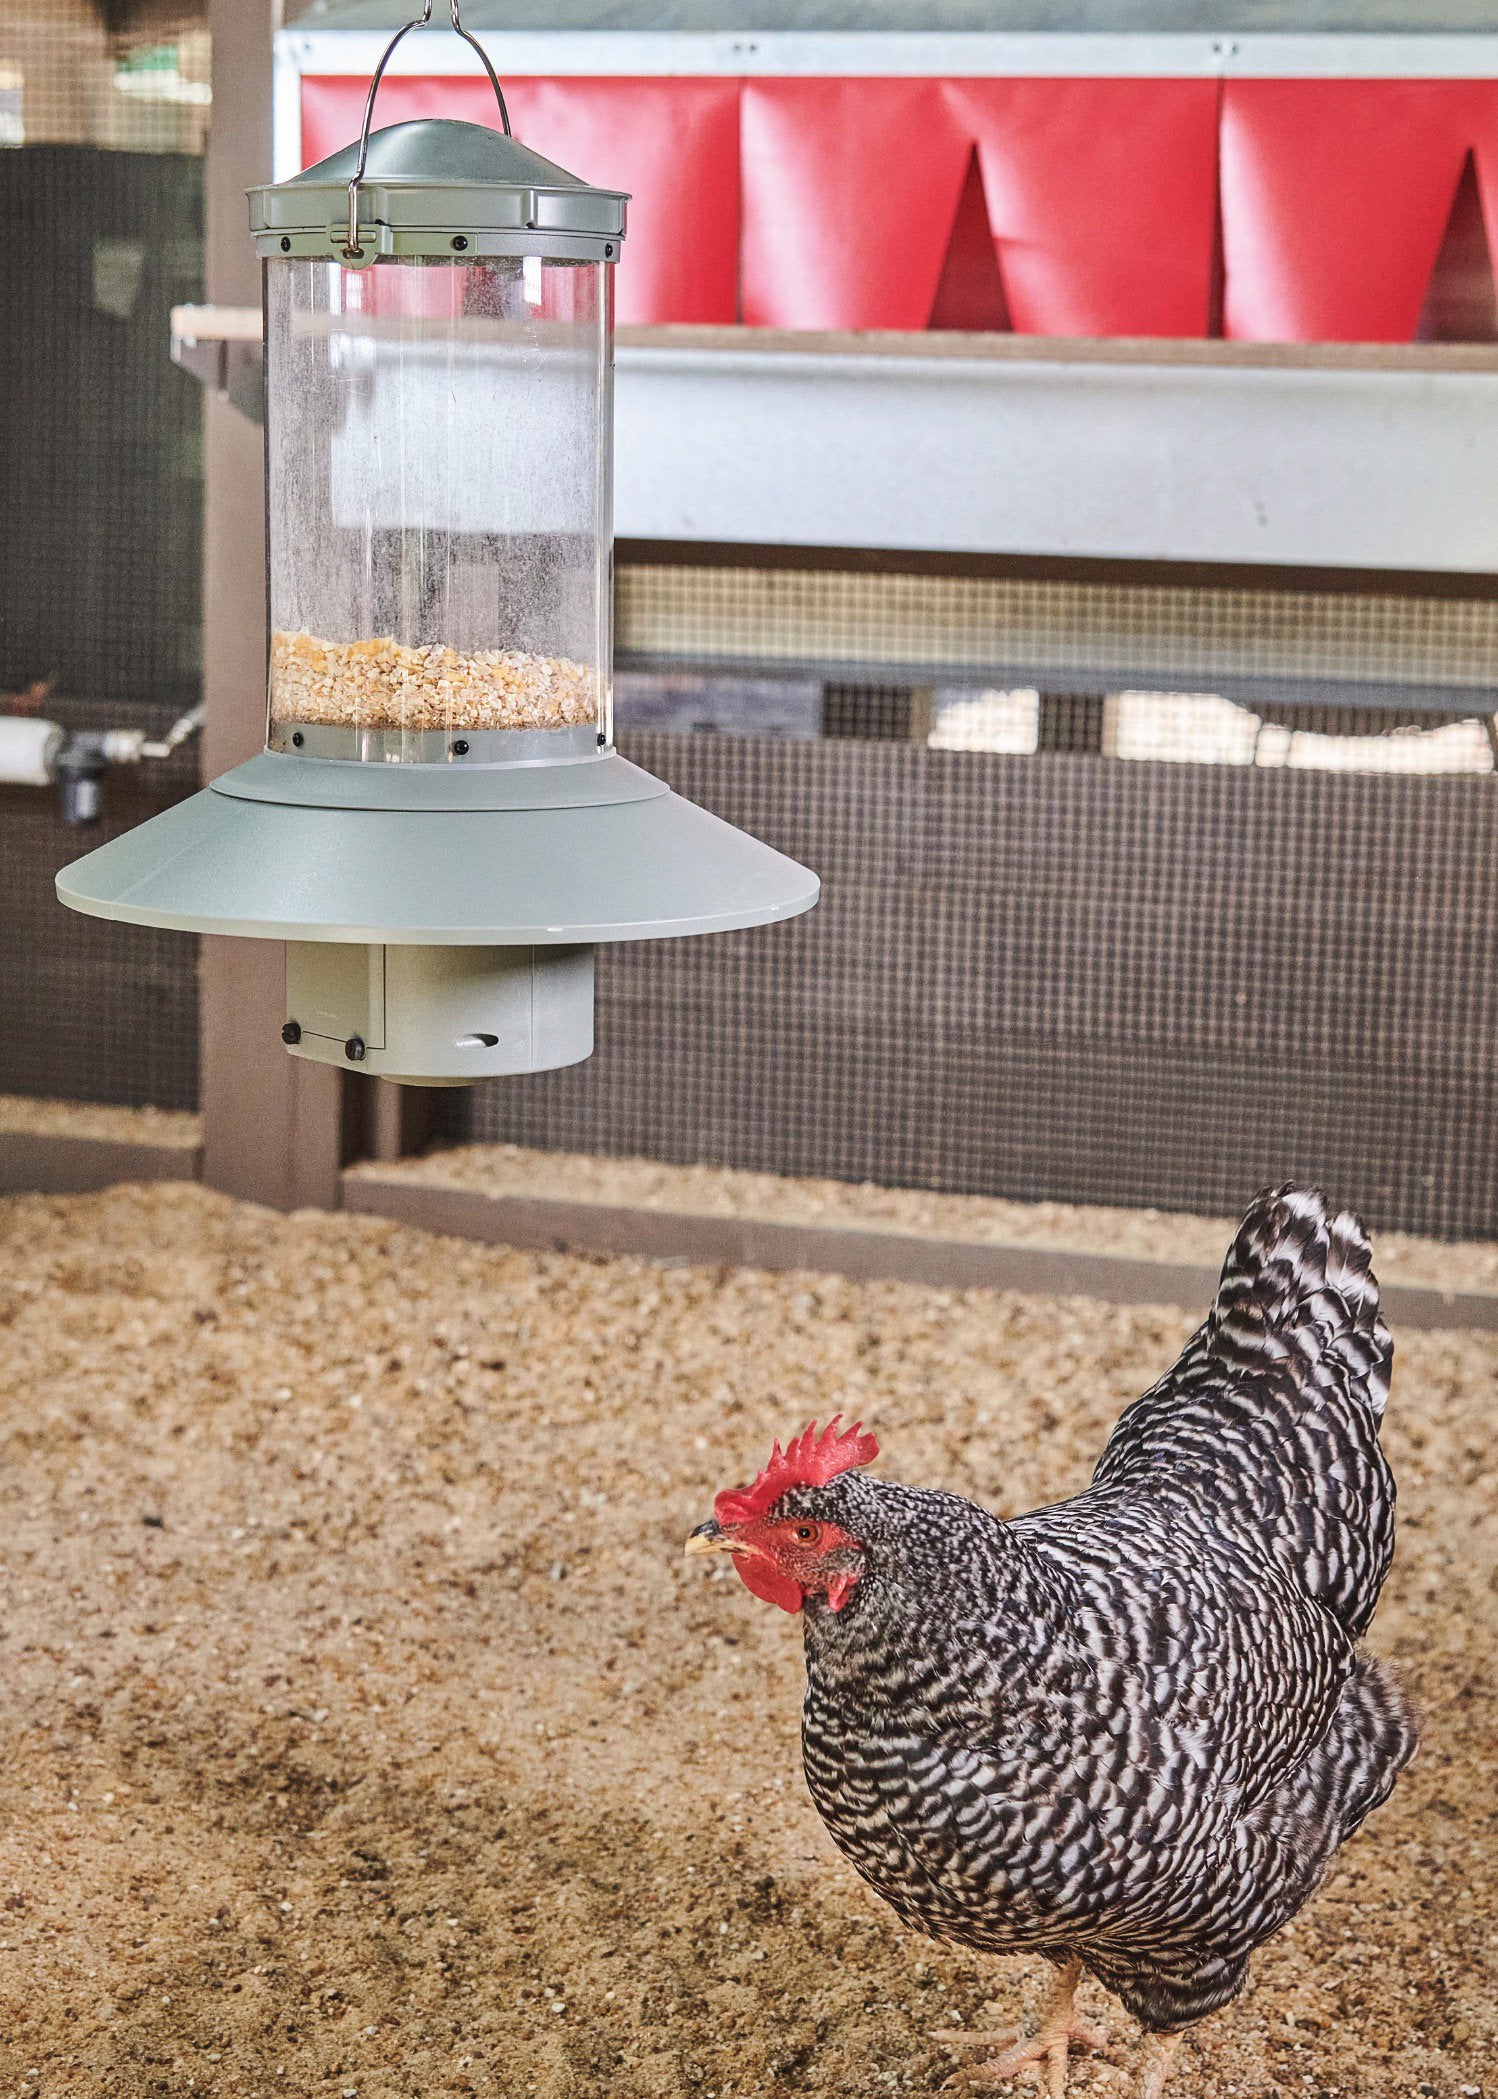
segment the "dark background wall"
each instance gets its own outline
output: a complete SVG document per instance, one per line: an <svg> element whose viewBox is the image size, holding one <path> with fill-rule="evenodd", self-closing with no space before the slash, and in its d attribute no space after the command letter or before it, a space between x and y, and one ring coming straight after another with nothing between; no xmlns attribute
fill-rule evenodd
<svg viewBox="0 0 1498 2099"><path fill-rule="evenodd" d="M0 695L50 684L39 711L70 726L164 728L197 701L201 681L201 390L169 361L170 307L202 292L202 160L186 154L118 152L74 143L0 150L0 313L6 315L0 421ZM184 936L128 932L63 911L51 894L52 872L106 833L65 831L42 791L0 790L6 877L0 885L0 1090L171 1106L194 1105L197 1085L196 943ZM110 830L139 821L195 784L193 753L136 777L116 773L106 787Z"/></svg>

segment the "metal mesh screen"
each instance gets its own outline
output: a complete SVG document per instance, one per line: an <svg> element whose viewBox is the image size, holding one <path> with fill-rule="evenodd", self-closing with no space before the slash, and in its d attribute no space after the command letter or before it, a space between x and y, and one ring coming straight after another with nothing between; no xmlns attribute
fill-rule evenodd
<svg viewBox="0 0 1498 2099"><path fill-rule="evenodd" d="M5 0L0 7L0 148L53 143L88 143L121 151L202 153L210 105L210 49L204 0L138 5L119 0Z"/></svg>
<svg viewBox="0 0 1498 2099"><path fill-rule="evenodd" d="M34 685L48 688L31 704L69 727L164 729L199 698L201 643L201 400L197 385L168 361L170 306L202 294L202 164L193 156L52 143L0 152L0 301L7 316L6 385L0 392L0 508L11 524L0 542L0 713ZM67 913L51 895L51 874L104 834L64 829L46 790L9 789L3 799L6 882L0 886L0 967L7 983L0 1039L0 1089L167 1106L196 1104L196 943L184 936L135 933ZM140 820L196 786L190 757L132 775L115 768L104 782L109 831Z"/></svg>
<svg viewBox="0 0 1498 2099"><path fill-rule="evenodd" d="M1406 718L1498 708L1498 596L1323 591L862 570L623 563L617 581L617 646L620 669L631 671L706 669L748 675L811 673L840 684L1030 687L1068 695L1106 695L1128 690L1220 695L1252 705L1326 705Z"/></svg>
<svg viewBox="0 0 1498 2099"><path fill-rule="evenodd" d="M1489 602L771 571L631 571L621 577L621 631L637 670L623 681L621 723L653 689L642 663L696 663L698 715L711 708L714 646L742 726L747 666L824 679L822 722L770 736L623 730L624 749L681 791L820 870L825 900L806 920L753 933L605 951L600 967L598 1049L590 1065L457 1097L447 1107L453 1135L1030 1198L1230 1210L1269 1180L1318 1178L1381 1224L1456 1236L1497 1232L1498 798L1487 721L1498 658L1498 609ZM1273 680L1276 723L1222 696L1232 663ZM1414 735L1368 735L1407 718L1449 724ZM1182 690L1140 688L1166 665Z"/></svg>
<svg viewBox="0 0 1498 2099"><path fill-rule="evenodd" d="M184 935L96 921L62 909L53 892L53 876L68 860L155 814L164 801L110 782L104 823L82 834L59 824L49 797L42 791L0 787L0 828L4 835L6 879L0 897L0 963L5 983L0 1045L0 1092L168 1108L194 1108L198 1097L196 941ZM196 786L184 764L175 768L179 795Z"/></svg>

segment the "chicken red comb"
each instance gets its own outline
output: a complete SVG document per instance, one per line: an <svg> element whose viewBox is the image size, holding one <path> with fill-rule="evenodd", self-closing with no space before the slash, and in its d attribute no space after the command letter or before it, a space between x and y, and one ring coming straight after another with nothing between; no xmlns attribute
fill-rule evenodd
<svg viewBox="0 0 1498 2099"><path fill-rule="evenodd" d="M834 1416L820 1435L814 1422L782 1451L777 1441L768 1464L749 1487L722 1490L715 1498L714 1515L720 1526L747 1523L766 1511L794 1487L822 1487L843 1472L872 1462L880 1454L876 1438L857 1423L844 1432L840 1416Z"/></svg>

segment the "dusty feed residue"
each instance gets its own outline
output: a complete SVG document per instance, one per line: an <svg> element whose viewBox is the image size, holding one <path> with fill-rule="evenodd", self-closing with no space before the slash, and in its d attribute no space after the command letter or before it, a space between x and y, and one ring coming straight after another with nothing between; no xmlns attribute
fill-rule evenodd
<svg viewBox="0 0 1498 2099"><path fill-rule="evenodd" d="M801 1664L797 1624L680 1555L684 1533L780 1433L837 1404L859 1409L884 1437L889 1474L963 1489L1008 1512L1080 1486L1113 1414L1169 1361L1188 1324L1175 1313L899 1286L507 1254L352 1218L276 1217L181 1185L0 1205L0 1341L3 1754L0 1758L0 2091L49 2094L393 2095L858 2095L934 2089L953 2066L931 2029L1034 2009L1035 1967L980 1960L906 1935L836 1857L802 1791L794 1747ZM1413 1333L1403 1340L1388 1437L1403 1490L1403 1543L1374 1644L1400 1658L1426 1713L1425 1753L1292 1931L1261 1955L1248 1998L1195 2033L1174 2093L1388 2098L1494 2090L1493 1428L1498 1339ZM1075 2091L1124 2095L1122 2071L1085 2064ZM1133 2062L1136 2034L1112 2007L1121 2063Z"/></svg>

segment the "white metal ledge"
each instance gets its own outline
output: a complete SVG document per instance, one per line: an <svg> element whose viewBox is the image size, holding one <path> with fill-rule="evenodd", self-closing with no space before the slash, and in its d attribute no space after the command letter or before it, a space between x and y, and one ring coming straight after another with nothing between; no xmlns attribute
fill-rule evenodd
<svg viewBox="0 0 1498 2099"><path fill-rule="evenodd" d="M769 337L745 330L653 330L622 336L618 354L616 525L621 538L1476 573L1498 568L1498 353L1490 349L1295 348L1264 345L1058 343L1018 337Z"/></svg>
<svg viewBox="0 0 1498 2099"><path fill-rule="evenodd" d="M1498 570L1498 348L1486 346L1308 346L1207 342L1114 342L945 334L796 335L736 328L621 329L617 351L616 529L621 539L1482 574ZM174 355L249 407L257 400L258 316L253 310L195 307L174 312Z"/></svg>

